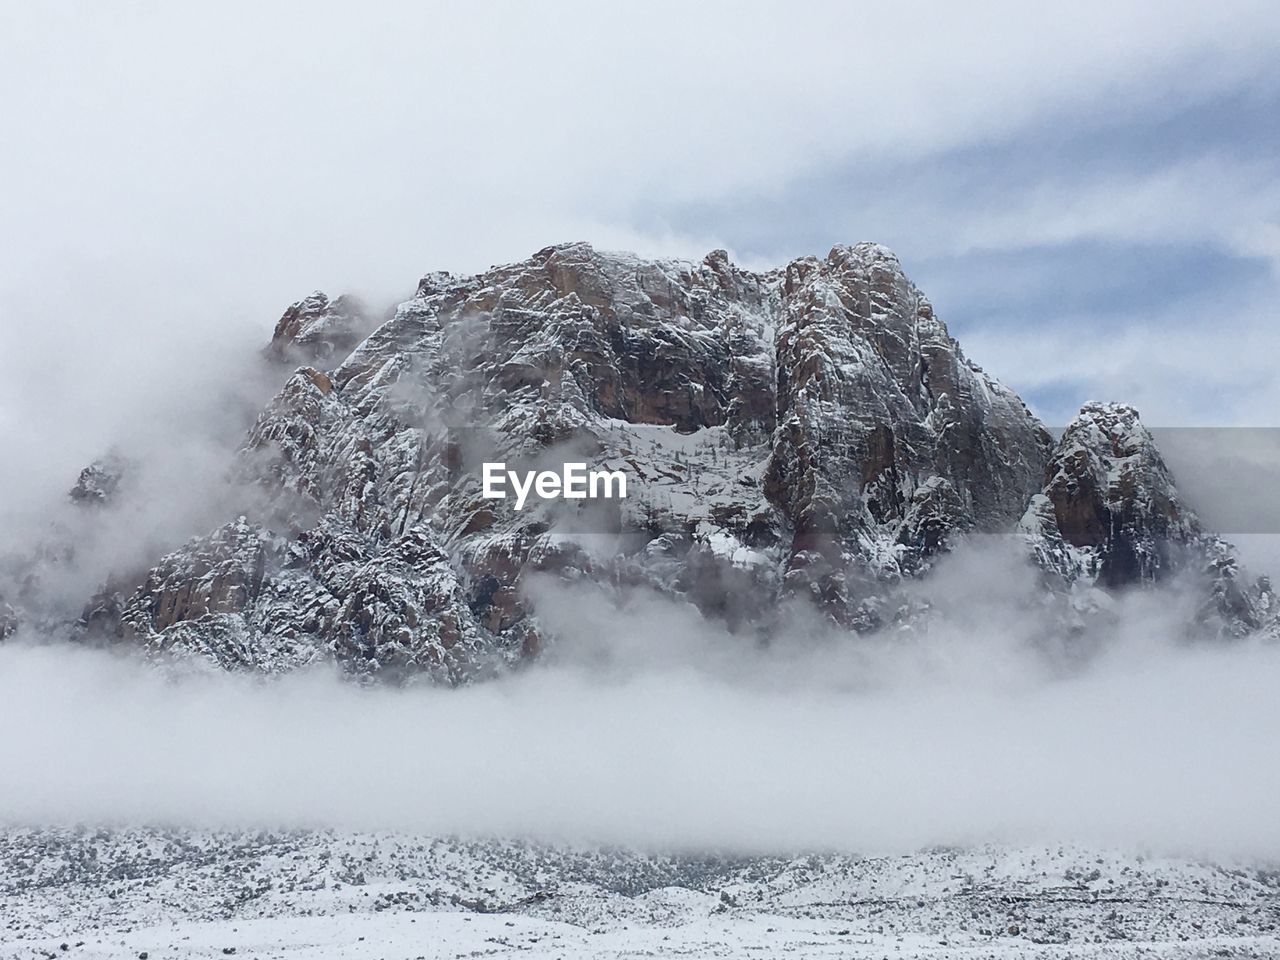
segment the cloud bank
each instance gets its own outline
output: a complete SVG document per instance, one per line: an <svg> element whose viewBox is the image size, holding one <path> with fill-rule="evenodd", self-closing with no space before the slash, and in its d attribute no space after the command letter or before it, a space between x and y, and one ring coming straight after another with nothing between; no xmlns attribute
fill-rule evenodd
<svg viewBox="0 0 1280 960"><path fill-rule="evenodd" d="M539 587L562 640L545 661L504 680L456 690L357 688L320 672L270 681L232 676L157 671L103 652L8 644L0 650L0 815L3 822L154 822L215 826L314 826L533 836L560 841L771 852L805 849L893 852L935 844L1078 841L1166 852L1280 857L1273 799L1280 784L1280 752L1271 733L1280 721L1280 647L1189 648L1176 641L1177 595L1136 595L1124 603L1097 652L1068 668L1033 644L1037 623L1024 577L988 553L950 561L934 592L941 615L927 635L839 639L797 616L794 629L769 646L758 646L655 597L635 593L619 608L599 594L549 583Z"/></svg>

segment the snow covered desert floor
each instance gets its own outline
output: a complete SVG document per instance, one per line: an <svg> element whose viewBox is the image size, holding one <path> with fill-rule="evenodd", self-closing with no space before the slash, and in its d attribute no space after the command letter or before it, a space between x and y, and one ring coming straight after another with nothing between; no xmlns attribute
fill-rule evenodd
<svg viewBox="0 0 1280 960"><path fill-rule="evenodd" d="M945 957L1280 957L1280 870L1064 847L937 849L899 857L858 858L830 855L787 858L639 854L629 850L555 847L530 843L329 832L198 832L174 830L12 829L0 832L0 958L340 957L394 958L531 957Z"/></svg>

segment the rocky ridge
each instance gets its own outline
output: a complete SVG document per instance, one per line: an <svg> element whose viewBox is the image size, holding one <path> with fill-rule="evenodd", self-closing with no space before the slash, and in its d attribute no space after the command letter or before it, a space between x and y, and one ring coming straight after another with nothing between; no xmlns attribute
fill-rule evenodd
<svg viewBox="0 0 1280 960"><path fill-rule="evenodd" d="M842 629L865 631L919 623L921 611L900 597L899 585L922 577L959 536L977 532L1017 533L1055 591L1122 588L1187 575L1199 577L1206 601L1197 621L1212 633L1235 636L1275 627L1276 607L1267 583L1246 584L1228 544L1200 528L1132 407L1090 403L1056 442L1017 396L969 360L891 252L875 243L846 246L763 273L741 270L720 250L697 262L644 260L575 243L549 247L522 262L469 277L433 273L377 328L351 300L315 294L285 311L267 355L295 370L254 424L236 458L235 479L247 492L245 513L162 558L137 585L116 586L91 601L79 630L87 637L139 646L153 654L194 654L228 668L279 670L331 658L354 674L466 681L531 657L547 642L521 584L533 573L659 590L753 635L769 636L789 604L809 604ZM535 464L578 458L633 478L626 500L573 506L544 500L524 509L480 496L479 459ZM117 483L108 467L86 469L73 497L106 510Z"/></svg>

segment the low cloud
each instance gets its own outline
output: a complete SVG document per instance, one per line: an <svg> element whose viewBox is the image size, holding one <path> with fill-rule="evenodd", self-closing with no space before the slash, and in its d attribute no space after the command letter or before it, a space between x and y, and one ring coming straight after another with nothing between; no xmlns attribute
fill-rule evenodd
<svg viewBox="0 0 1280 960"><path fill-rule="evenodd" d="M275 680L152 668L113 653L11 643L0 651L0 818L9 822L163 822L189 825L318 826L534 836L556 840L763 851L818 849L885 852L938 844L1081 841L1171 852L1280 856L1273 800L1280 785L1280 753L1271 734L1280 722L1280 649L1273 645L1189 646L1179 638L1177 594L1139 593L1118 603L1095 653L1069 671L1037 645L1034 597L988 547L958 555L939 575L935 624L927 633L862 638L834 634L802 616L768 646L728 633L687 607L641 592L621 604L592 588L543 581L536 589L562 638L543 661L503 680L461 689L356 687L320 671Z"/></svg>

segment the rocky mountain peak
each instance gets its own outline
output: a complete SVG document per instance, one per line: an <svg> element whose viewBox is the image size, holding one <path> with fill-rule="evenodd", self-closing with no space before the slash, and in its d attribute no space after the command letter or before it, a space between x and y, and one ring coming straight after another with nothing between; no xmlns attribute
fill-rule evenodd
<svg viewBox="0 0 1280 960"><path fill-rule="evenodd" d="M783 601L804 603L850 631L876 630L902 616L900 584L927 576L936 559L969 531L1022 532L1033 556L1058 582L1108 589L1155 581L1196 563L1211 571L1208 606L1242 630L1262 622L1260 594L1242 588L1230 548L1201 532L1134 409L1120 404L1088 404L1056 443L1018 396L969 360L890 250L876 244L842 245L764 273L740 269L719 249L699 261L652 260L569 242L472 276L427 273L412 297L376 326L353 301L314 294L285 311L269 349L275 358L301 365L256 420L241 449L236 475L256 491L245 514L163 557L138 585L95 598L85 619L95 632L155 653L196 655L226 666L278 671L318 659L334 660L356 674L464 681L532 655L550 641L523 584L533 571L625 588L649 587L746 632L766 636L782 628ZM559 500L517 509L510 500L482 498L477 465L483 457L535 464L566 455L630 476L627 498L591 512ZM615 546L602 552L590 539L603 532Z"/></svg>
<svg viewBox="0 0 1280 960"><path fill-rule="evenodd" d="M1183 578L1204 596L1195 628L1235 638L1265 628L1275 630L1275 603L1266 577L1247 584L1233 547L1206 529L1180 496L1171 473L1137 410L1128 404L1088 402L1062 433L1047 466L1045 488L1031 500L1020 526L1042 568L1067 584L1095 585L1113 590Z"/></svg>
<svg viewBox="0 0 1280 960"><path fill-rule="evenodd" d="M1085 575L1110 588L1161 580L1179 569L1182 550L1201 536L1199 520L1182 503L1171 474L1137 411L1124 403L1086 403L1060 436L1048 465L1042 501L1032 502L1025 525L1038 530L1051 543L1064 545L1057 565L1070 580Z"/></svg>
<svg viewBox="0 0 1280 960"><path fill-rule="evenodd" d="M267 353L270 358L282 362L324 362L342 358L371 331L375 324L363 305L353 297L344 295L332 300L321 291L317 291L290 306L277 323Z"/></svg>

